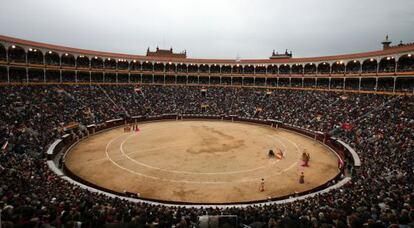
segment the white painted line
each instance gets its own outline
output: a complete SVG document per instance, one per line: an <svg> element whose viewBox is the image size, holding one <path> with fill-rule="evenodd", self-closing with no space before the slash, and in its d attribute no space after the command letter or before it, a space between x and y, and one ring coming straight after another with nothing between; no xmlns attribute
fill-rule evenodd
<svg viewBox="0 0 414 228"><path fill-rule="evenodd" d="M205 175L223 175L234 174L250 172L266 168L273 165L279 161L272 162L271 165L264 165L256 168L244 170L235 171L219 172L198 172L182 171L167 169L152 166L145 163L143 163L132 158L127 154L124 152L123 147L124 143L132 136L135 136L133 135L132 135L127 138L121 143L120 148L121 154L127 158L129 160L139 165L152 169L159 170L172 173L186 174Z"/></svg>
<svg viewBox="0 0 414 228"><path fill-rule="evenodd" d="M116 166L133 174L152 179L157 180L168 182L179 183L202 184L227 184L236 183L257 182L257 179L246 179L234 181L205 181L183 180L177 180L161 178L161 177L147 175L140 172L137 172L128 168L122 166L118 164L115 160L111 159L108 153L108 149L110 145L116 140L123 136L128 135L128 136L121 144L120 148L121 154L131 161L142 166L153 169L160 170L173 173L192 174L201 174L210 175L227 174L238 173L249 172L265 168L273 165L277 163L275 162L270 165L267 165L252 169L253 170L241 171L222 172L202 173L192 172L172 170L164 169L156 167L151 166L140 162L133 159L126 154L124 152L122 148L123 144L131 137L137 133L133 133L125 133L109 141L106 146L105 152L107 159L113 163ZM263 176L263 178L271 178L275 176L279 175L291 169L296 166L297 162L296 161L290 165L290 166L283 170L278 172L273 172L272 175ZM282 138L290 143L295 146L298 153L300 153L300 149L298 145L290 140L286 138L282 137ZM285 144L283 148L287 148Z"/></svg>

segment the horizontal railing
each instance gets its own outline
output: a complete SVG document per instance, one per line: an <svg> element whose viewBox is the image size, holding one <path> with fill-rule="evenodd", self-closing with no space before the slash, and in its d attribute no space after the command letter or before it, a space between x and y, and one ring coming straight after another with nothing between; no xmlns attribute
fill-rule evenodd
<svg viewBox="0 0 414 228"><path fill-rule="evenodd" d="M265 77L293 77L291 78L303 77L373 77L408 76L414 76L414 70L405 71L407 70L387 72L388 71L371 72L367 71L357 72L352 71L348 72L317 72L313 73L293 72L252 72L248 73L244 72L207 72L199 71L201 72L181 71L166 71L162 70L128 69L104 68L65 66L42 64L11 62L9 63L0 61L0 66L14 68L21 68L56 71L75 71L82 72L124 74L164 75L174 75L214 77L254 77L258 78Z"/></svg>

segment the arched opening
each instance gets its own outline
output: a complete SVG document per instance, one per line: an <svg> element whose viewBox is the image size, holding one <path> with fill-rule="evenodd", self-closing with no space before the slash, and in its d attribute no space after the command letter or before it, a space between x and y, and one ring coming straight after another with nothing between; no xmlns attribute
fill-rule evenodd
<svg viewBox="0 0 414 228"><path fill-rule="evenodd" d="M304 72L306 74L316 74L316 64L310 63L309 63L305 65Z"/></svg>
<svg viewBox="0 0 414 228"><path fill-rule="evenodd" d="M76 60L76 66L79 68L89 68L90 61L88 57L81 55L82 56L78 56Z"/></svg>
<svg viewBox="0 0 414 228"><path fill-rule="evenodd" d="M119 59L118 62L117 67L118 65L118 70L127 70L129 69L129 65L130 65L128 61L123 59ZM125 82L125 80L121 81L124 82Z"/></svg>
<svg viewBox="0 0 414 228"><path fill-rule="evenodd" d="M199 66L199 72L202 73L208 73L209 71L209 66L207 64L203 64Z"/></svg>
<svg viewBox="0 0 414 228"><path fill-rule="evenodd" d="M98 69L102 69L103 67L103 62L102 58L95 56L95 57L91 59L91 68Z"/></svg>
<svg viewBox="0 0 414 228"><path fill-rule="evenodd" d="M151 62L147 61L146 61L142 63L142 67L143 71L152 71L153 69L153 64Z"/></svg>
<svg viewBox="0 0 414 228"><path fill-rule="evenodd" d="M5 61L7 60L6 49L1 43L0 45L0 61Z"/></svg>
<svg viewBox="0 0 414 228"><path fill-rule="evenodd" d="M294 64L292 67L291 73L294 74L302 74L303 72L303 66L300 64Z"/></svg>
<svg viewBox="0 0 414 228"><path fill-rule="evenodd" d="M171 63L167 63L166 66L166 72L176 72L176 65L175 64L170 62Z"/></svg>
<svg viewBox="0 0 414 228"><path fill-rule="evenodd" d="M43 64L43 54L40 50L29 48L27 54L27 60L29 64Z"/></svg>
<svg viewBox="0 0 414 228"><path fill-rule="evenodd" d="M213 73L220 73L220 66L216 64L214 64L210 66L210 72Z"/></svg>
<svg viewBox="0 0 414 228"><path fill-rule="evenodd" d="M187 71L187 65L183 63L179 63L177 66L177 72L184 73L188 72Z"/></svg>
<svg viewBox="0 0 414 228"><path fill-rule="evenodd" d="M362 67L362 73L376 73L377 69L377 60L376 60L372 58L370 59L368 59L363 62Z"/></svg>
<svg viewBox="0 0 414 228"><path fill-rule="evenodd" d="M332 74L344 74L345 72L345 63L344 65L343 61L338 61L332 64Z"/></svg>
<svg viewBox="0 0 414 228"><path fill-rule="evenodd" d="M130 64L130 70L134 71L141 70L142 65L141 64L139 61L135 60L133 60Z"/></svg>
<svg viewBox="0 0 414 228"><path fill-rule="evenodd" d="M253 74L254 72L254 66L252 65L248 65L244 66L244 72L243 70L244 74Z"/></svg>
<svg viewBox="0 0 414 228"><path fill-rule="evenodd" d="M267 68L267 73L270 74L277 74L278 70L278 69L277 65L271 64L273 65L269 65Z"/></svg>
<svg viewBox="0 0 414 228"><path fill-rule="evenodd" d="M279 69L279 74L283 75L290 74L290 65L286 64L284 64L280 66Z"/></svg>
<svg viewBox="0 0 414 228"><path fill-rule="evenodd" d="M241 74L242 72L242 65L241 67L238 63L237 65L234 65L232 71L233 74Z"/></svg>
<svg viewBox="0 0 414 228"><path fill-rule="evenodd" d="M224 74L230 74L232 69L232 67L231 66L226 64L227 65L223 65L221 68L221 73Z"/></svg>
<svg viewBox="0 0 414 228"><path fill-rule="evenodd" d="M60 58L58 53L51 51L49 51L45 53L45 63L46 65L50 65L59 66L60 64Z"/></svg>
<svg viewBox="0 0 414 228"><path fill-rule="evenodd" d="M8 54L9 62L24 63L26 62L26 54L25 50L21 47L19 46L13 45L8 48Z"/></svg>
<svg viewBox="0 0 414 228"><path fill-rule="evenodd" d="M410 71L414 71L414 55L412 54L406 54L408 55L401 56L398 60L398 71L405 72Z"/></svg>
<svg viewBox="0 0 414 228"><path fill-rule="evenodd" d="M346 70L347 72L345 73L350 74L358 74L360 70L361 64L359 61L355 60L348 62L346 66Z"/></svg>
<svg viewBox="0 0 414 228"><path fill-rule="evenodd" d="M106 58L104 62L104 68L107 69L115 69L117 68L117 64L115 59L111 58Z"/></svg>
<svg viewBox="0 0 414 228"><path fill-rule="evenodd" d="M379 63L379 72L382 73L395 72L395 64L396 62L394 57L390 56L388 57L382 58Z"/></svg>
<svg viewBox="0 0 414 228"><path fill-rule="evenodd" d="M64 66L71 67L75 67L76 61L75 57L72 54L66 53L61 56L61 65Z"/></svg>
<svg viewBox="0 0 414 228"><path fill-rule="evenodd" d="M318 74L329 74L330 72L330 67L329 63L325 62L321 63L318 66Z"/></svg>
<svg viewBox="0 0 414 228"><path fill-rule="evenodd" d="M255 73L258 74L265 74L266 72L266 66L264 65L257 65L255 69Z"/></svg>
<svg viewBox="0 0 414 228"><path fill-rule="evenodd" d="M157 72L164 72L164 63L160 62L156 62L155 64L154 62L154 71Z"/></svg>
<svg viewBox="0 0 414 228"><path fill-rule="evenodd" d="M188 67L188 72L191 73L197 73L198 71L198 65L194 64L189 64Z"/></svg>

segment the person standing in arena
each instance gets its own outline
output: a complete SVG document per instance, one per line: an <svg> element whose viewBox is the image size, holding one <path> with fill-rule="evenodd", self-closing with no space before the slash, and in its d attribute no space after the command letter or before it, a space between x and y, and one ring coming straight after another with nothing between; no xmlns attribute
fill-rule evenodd
<svg viewBox="0 0 414 228"><path fill-rule="evenodd" d="M270 149L268 153L268 157L271 158L275 157L275 155L273 151L273 150Z"/></svg>
<svg viewBox="0 0 414 228"><path fill-rule="evenodd" d="M304 184L304 174L302 171L301 174L299 178L299 182L300 184Z"/></svg>
<svg viewBox="0 0 414 228"><path fill-rule="evenodd" d="M265 185L264 178L262 178L261 181L260 188L260 192L263 192L265 190L264 185Z"/></svg>
<svg viewBox="0 0 414 228"><path fill-rule="evenodd" d="M305 151L303 151L302 156L302 166L308 167L310 165L308 165L310 158L310 154Z"/></svg>

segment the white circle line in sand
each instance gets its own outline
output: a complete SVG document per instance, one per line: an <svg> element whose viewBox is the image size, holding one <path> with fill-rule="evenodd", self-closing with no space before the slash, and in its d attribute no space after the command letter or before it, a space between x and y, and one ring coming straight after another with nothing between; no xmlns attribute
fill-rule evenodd
<svg viewBox="0 0 414 228"><path fill-rule="evenodd" d="M127 154L124 151L123 147L124 143L131 137L135 135L131 134L133 135L129 136L121 143L120 148L121 154L131 161L137 164L151 169L160 170L166 172L175 173L186 174L207 175L224 175L242 173L250 172L265 168L272 165L276 164L276 163L281 160L274 161L269 165L265 165L251 169L245 170L232 171L222 172L198 172L182 171L167 169L152 166L145 163L143 163L132 158Z"/></svg>
<svg viewBox="0 0 414 228"><path fill-rule="evenodd" d="M206 175L223 175L234 174L250 172L265 168L273 165L280 161L281 160L273 161L272 161L270 165L264 165L256 168L245 170L234 171L220 172L199 172L181 171L161 168L149 165L145 163L138 161L128 156L133 153L125 153L124 149L123 148L124 143L129 140L130 137L134 136L134 134L132 134L129 136L121 143L120 148L121 154L131 161L139 165L152 169L160 170L165 172L176 173L185 174ZM297 151L300 155L300 150L297 144L286 138L281 136L273 135L268 134L267 136L273 138L279 142L285 150L287 152L287 148L283 141L278 138L281 138L288 141L293 145L296 147ZM293 168L293 164L297 163L295 162L290 166L289 165L288 169L284 169L283 172L287 171L291 168ZM157 128L160 129L162 128Z"/></svg>
<svg viewBox="0 0 414 228"><path fill-rule="evenodd" d="M128 135L128 133L124 133L119 136L114 138L107 143L105 150L106 158L112 163L116 166L120 168L136 175L138 175L146 178L168 182L182 183L199 184L225 184L232 183L253 182L257 182L256 178L254 179L247 179L236 181L199 181L183 180L179 180L167 179L148 175L126 168L120 165L112 159L110 157L108 151L110 145L116 140L122 137L123 136ZM295 166L297 162L293 162L290 166L283 170L264 177L269 178L278 175L287 171ZM288 139L284 138L294 145L297 149L298 152L300 152L299 147L297 144Z"/></svg>

